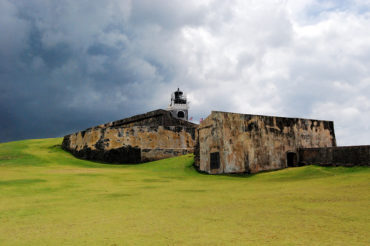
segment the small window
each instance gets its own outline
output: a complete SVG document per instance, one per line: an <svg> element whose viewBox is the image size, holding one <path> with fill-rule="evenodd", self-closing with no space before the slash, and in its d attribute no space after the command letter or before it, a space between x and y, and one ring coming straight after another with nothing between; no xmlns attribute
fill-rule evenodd
<svg viewBox="0 0 370 246"><path fill-rule="evenodd" d="M219 169L220 167L220 161L219 152L213 152L215 153L210 153L210 168L213 169Z"/></svg>
<svg viewBox="0 0 370 246"><path fill-rule="evenodd" d="M184 112L183 111L179 111L177 115L178 118L184 118L185 116Z"/></svg>

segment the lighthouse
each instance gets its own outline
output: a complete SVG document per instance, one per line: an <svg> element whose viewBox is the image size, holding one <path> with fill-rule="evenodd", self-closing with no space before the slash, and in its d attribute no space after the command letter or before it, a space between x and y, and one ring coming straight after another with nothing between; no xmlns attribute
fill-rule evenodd
<svg viewBox="0 0 370 246"><path fill-rule="evenodd" d="M188 120L188 112L189 106L186 97L180 89L178 87L177 91L173 92L171 96L171 101L169 106L167 110L170 111L172 116L176 118L184 120Z"/></svg>

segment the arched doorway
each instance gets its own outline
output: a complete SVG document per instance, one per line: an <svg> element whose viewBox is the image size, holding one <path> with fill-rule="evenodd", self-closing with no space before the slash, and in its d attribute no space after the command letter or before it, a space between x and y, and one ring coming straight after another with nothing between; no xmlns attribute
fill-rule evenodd
<svg viewBox="0 0 370 246"><path fill-rule="evenodd" d="M185 116L184 112L183 111L179 111L177 114L177 117L180 118L184 118Z"/></svg>

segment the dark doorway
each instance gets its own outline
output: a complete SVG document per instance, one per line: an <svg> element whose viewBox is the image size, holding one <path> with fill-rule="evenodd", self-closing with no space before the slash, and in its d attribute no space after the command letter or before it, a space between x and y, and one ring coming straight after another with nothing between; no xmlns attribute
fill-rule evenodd
<svg viewBox="0 0 370 246"><path fill-rule="evenodd" d="M215 153L210 153L210 168L213 169L219 169L220 167L220 159L219 152L213 152Z"/></svg>
<svg viewBox="0 0 370 246"><path fill-rule="evenodd" d="M179 111L177 115L179 119L180 118L184 118L185 116L184 112L183 111Z"/></svg>
<svg viewBox="0 0 370 246"><path fill-rule="evenodd" d="M287 167L294 167L298 166L298 163L297 154L293 152L288 152L287 155Z"/></svg>

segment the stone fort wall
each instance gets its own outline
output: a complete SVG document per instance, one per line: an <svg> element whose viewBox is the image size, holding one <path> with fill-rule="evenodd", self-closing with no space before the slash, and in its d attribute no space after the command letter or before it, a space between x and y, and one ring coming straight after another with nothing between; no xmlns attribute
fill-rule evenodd
<svg viewBox="0 0 370 246"><path fill-rule="evenodd" d="M333 122L308 119L291 118L242 114L213 111L199 126L190 122L174 118L168 110L157 110L97 126L65 136L61 147L80 158L111 163L138 163L162 159L195 152L195 167L200 171L212 174L229 173L255 173L261 171L281 169L288 167L315 164L327 166L339 166L370 165L370 146L358 146L336 147L336 142Z"/></svg>
<svg viewBox="0 0 370 246"><path fill-rule="evenodd" d="M312 164L326 166L370 166L370 145L362 146L346 146L338 147L316 148L304 148L299 150L299 161L300 165L308 165Z"/></svg>
<svg viewBox="0 0 370 246"><path fill-rule="evenodd" d="M195 161L195 166L201 171L213 174L226 173L255 173L259 171L281 169L287 167L290 160L292 166L296 165L298 160L298 151L300 148L319 147L331 147L336 145L333 122L304 119L254 115L230 113L214 111L199 125L198 134L199 139L197 145Z"/></svg>
<svg viewBox="0 0 370 246"><path fill-rule="evenodd" d="M62 145L63 148L79 158L94 160L112 163L137 163L156 160L185 154L189 153L193 153L196 136L196 130L197 125L189 122L173 118L168 111L162 110L157 110L148 113L112 122L94 127L65 136Z"/></svg>

